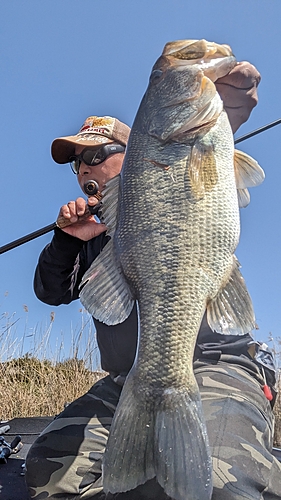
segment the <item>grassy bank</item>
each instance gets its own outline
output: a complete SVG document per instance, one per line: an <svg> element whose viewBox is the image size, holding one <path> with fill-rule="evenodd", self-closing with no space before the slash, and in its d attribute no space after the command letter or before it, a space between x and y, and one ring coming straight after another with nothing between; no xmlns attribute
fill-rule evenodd
<svg viewBox="0 0 281 500"><path fill-rule="evenodd" d="M87 391L103 374L99 366L99 356L95 332L92 319L85 311L81 309L81 323L74 331L69 327L70 340L66 343L71 346L66 358L63 335L55 343L50 341L52 330L55 320L55 313L51 312L48 324L29 328L26 321L24 328L20 327L15 314L3 313L0 317L0 384L1 402L0 419L5 420L17 417L55 415L62 411L65 404L71 402ZM24 306L26 314L29 308ZM55 345L55 349L50 346Z"/></svg>
<svg viewBox="0 0 281 500"><path fill-rule="evenodd" d="M101 372L93 372L86 368L83 360L72 358L62 362L54 363L48 360L40 360L34 357L25 356L21 358L11 360L0 364L1 393L2 397L0 418L4 420L16 417L55 415L62 411L65 404L70 402L77 398L84 393L102 376Z"/></svg>

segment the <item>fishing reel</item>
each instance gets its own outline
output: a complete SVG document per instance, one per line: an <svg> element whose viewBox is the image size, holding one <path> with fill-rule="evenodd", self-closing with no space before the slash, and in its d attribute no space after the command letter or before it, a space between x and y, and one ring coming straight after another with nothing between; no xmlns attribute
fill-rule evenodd
<svg viewBox="0 0 281 500"><path fill-rule="evenodd" d="M99 186L97 182L93 180L89 180L84 184L83 188L88 197L93 196L100 202L97 205L93 206L88 205L89 210L92 215L96 215L99 216L99 212L101 207L101 203L102 195L99 190Z"/></svg>
<svg viewBox="0 0 281 500"><path fill-rule="evenodd" d="M7 443L3 437L4 436L0 436L0 463L7 463L7 459L11 454L15 454L19 452L23 445L21 441L21 437L20 435L16 435L11 444Z"/></svg>

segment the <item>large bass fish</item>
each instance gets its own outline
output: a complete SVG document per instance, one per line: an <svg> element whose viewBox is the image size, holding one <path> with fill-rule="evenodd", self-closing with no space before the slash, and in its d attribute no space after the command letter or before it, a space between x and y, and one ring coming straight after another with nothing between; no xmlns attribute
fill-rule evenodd
<svg viewBox="0 0 281 500"><path fill-rule="evenodd" d="M104 490L114 493L130 490L155 477L167 495L176 500L208 500L212 496L211 459L199 392L193 372L193 351L203 315L206 310L208 322L212 329L223 334L245 334L254 328L255 320L251 301L234 254L240 233L239 204L245 206L249 200L247 187L261 183L265 174L254 160L245 154L234 150L232 130L213 81L229 72L237 64L229 46L204 41L185 40L168 43L152 70L148 88L142 100L132 128L120 182L121 188L117 210L119 176L109 182L104 192L103 215L111 239L84 277L81 299L88 311L101 321L111 325L125 321L137 299L139 309L139 344L135 363L126 380L113 422L104 459Z"/></svg>

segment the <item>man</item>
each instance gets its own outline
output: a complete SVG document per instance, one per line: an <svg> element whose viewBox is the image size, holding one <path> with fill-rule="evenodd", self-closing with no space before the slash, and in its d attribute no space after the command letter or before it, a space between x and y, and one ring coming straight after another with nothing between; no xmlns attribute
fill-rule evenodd
<svg viewBox="0 0 281 500"><path fill-rule="evenodd" d="M194 369L201 395L213 461L213 500L238 499L281 499L281 467L271 454L273 425L273 419L270 401L274 395L275 376L272 356L266 346L253 341L249 334L242 336L223 336L211 331L204 317L198 337L194 358ZM137 315L135 307L128 319L120 325L108 326L94 319L101 356L102 368L110 374L94 385L87 393L71 404L52 422L32 446L28 455L26 478L31 497L36 500L47 499L83 500L97 498L105 498L102 488L101 465L112 418L120 395L125 378L133 363L137 341ZM39 299L49 304L56 305L69 303L77 298L82 277L107 242L106 227L88 213L87 205L96 207L98 200L92 196L86 200L80 197L61 207L59 219L62 229L56 229L52 241L41 253L35 276L35 291ZM88 117L77 135L56 139L52 145L52 157L58 164L70 161L81 188L85 193L85 183L90 180L97 182L101 191L107 182L121 171L125 147L131 129L114 117ZM234 132L248 118L252 109L257 104L257 87L261 76L250 63L240 63L225 77L216 82L217 88L223 100ZM167 498L160 486L152 480L133 491L116 495L119 500L124 499Z"/></svg>

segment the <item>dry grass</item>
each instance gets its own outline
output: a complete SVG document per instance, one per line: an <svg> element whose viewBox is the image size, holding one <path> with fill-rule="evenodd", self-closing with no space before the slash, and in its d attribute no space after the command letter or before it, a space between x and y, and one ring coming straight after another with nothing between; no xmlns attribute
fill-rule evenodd
<svg viewBox="0 0 281 500"><path fill-rule="evenodd" d="M20 358L1 363L0 368L0 384L2 397L0 418L4 420L17 417L56 415L64 408L65 403L70 402L82 395L102 376L102 372L92 372L86 368L83 361L74 358L53 364L49 361L45 360L41 361L32 357L25 356Z"/></svg>
<svg viewBox="0 0 281 500"><path fill-rule="evenodd" d="M81 309L81 325L71 335L71 347L69 351L69 358L65 357L63 338L56 342L55 352L52 352L50 340L52 328L55 320L55 313L51 312L49 324L42 327L33 329L27 328L27 320L19 335L18 321L14 314L3 313L0 317L0 384L1 404L0 419L5 420L17 417L56 415L63 410L65 404L74 400L86 392L104 374L99 368L99 358L95 332L93 326L92 318ZM25 305L24 310L27 314L29 309Z"/></svg>

